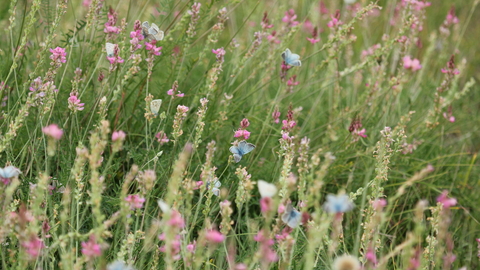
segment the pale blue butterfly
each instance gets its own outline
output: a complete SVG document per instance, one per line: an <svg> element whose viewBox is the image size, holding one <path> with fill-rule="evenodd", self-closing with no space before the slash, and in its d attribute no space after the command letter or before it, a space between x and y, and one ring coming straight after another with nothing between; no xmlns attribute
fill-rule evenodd
<svg viewBox="0 0 480 270"><path fill-rule="evenodd" d="M299 60L300 56L297 54L293 54L288 48L282 53L282 57L286 64L293 66L301 66L301 61Z"/></svg>
<svg viewBox="0 0 480 270"><path fill-rule="evenodd" d="M108 265L107 266L107 270L136 270L132 266L125 264L125 262L118 260L114 262L113 262Z"/></svg>
<svg viewBox="0 0 480 270"><path fill-rule="evenodd" d="M19 169L13 166L8 166L4 168L0 168L0 178L9 179L13 177L17 177L21 172Z"/></svg>
<svg viewBox="0 0 480 270"><path fill-rule="evenodd" d="M282 221L286 224L291 228L295 228L298 227L301 222L301 220L302 216L300 212L294 209L291 203L289 203L285 212L282 216Z"/></svg>
<svg viewBox="0 0 480 270"><path fill-rule="evenodd" d="M236 163L240 162L243 156L244 155L252 151L256 146L250 143L247 143L246 141L242 141L238 143L238 146L233 146L229 149L232 154L233 154L234 160Z"/></svg>
<svg viewBox="0 0 480 270"><path fill-rule="evenodd" d="M154 23L153 22L150 26L148 22L149 21L146 21L142 23L142 32L143 36L151 40L161 41L164 37L164 32L160 30L158 26Z"/></svg>
<svg viewBox="0 0 480 270"><path fill-rule="evenodd" d="M355 207L354 206L353 202L351 202L348 195L344 194L337 195L329 194L325 203L323 206L324 210L329 213L343 213L351 210Z"/></svg>

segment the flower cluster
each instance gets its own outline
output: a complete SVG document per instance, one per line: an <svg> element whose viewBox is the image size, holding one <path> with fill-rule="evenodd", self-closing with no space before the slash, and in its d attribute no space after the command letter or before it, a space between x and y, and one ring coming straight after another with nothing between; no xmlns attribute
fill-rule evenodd
<svg viewBox="0 0 480 270"><path fill-rule="evenodd" d="M55 49L50 49L50 53L52 53L53 54L49 57L52 61L51 65L56 67L60 67L62 63L65 63L66 61L66 53L65 49L60 47L56 47Z"/></svg>
<svg viewBox="0 0 480 270"><path fill-rule="evenodd" d="M173 97L171 98L178 97L184 97L184 93L182 93L179 91L178 90L178 83L179 82L175 81L172 86L172 88L167 91L167 94L171 96Z"/></svg>
<svg viewBox="0 0 480 270"><path fill-rule="evenodd" d="M81 100L77 97L77 93L73 92L71 94L70 92L70 97L68 99L68 107L72 112L80 111L84 110L84 107L85 103L81 103Z"/></svg>
<svg viewBox="0 0 480 270"><path fill-rule="evenodd" d="M119 55L119 51L120 52L118 44L114 44L114 51L113 55L107 55L107 59L110 63L111 64L110 71L113 71L115 68L116 70L116 64L122 63L124 62L124 58L123 60Z"/></svg>
<svg viewBox="0 0 480 270"><path fill-rule="evenodd" d="M314 44L320 42L321 39L319 38L318 33L318 28L316 27L314 27L312 31L312 37L310 38L305 38L312 44Z"/></svg>
<svg viewBox="0 0 480 270"><path fill-rule="evenodd" d="M297 16L294 11L295 10L291 9L285 12L285 16L282 18L282 22L288 23L287 24L288 27L293 27L299 24L299 23L297 20L296 22Z"/></svg>
<svg viewBox="0 0 480 270"><path fill-rule="evenodd" d="M107 22L105 24L104 32L108 34L112 34L113 33L117 34L120 32L120 28L116 27L115 25L117 21L117 18L118 14L111 8L110 7L108 14L107 13L108 18Z"/></svg>
<svg viewBox="0 0 480 270"><path fill-rule="evenodd" d="M335 14L336 15L330 15L331 19L332 20L328 22L327 25L330 28L336 28L344 23L340 20L340 12L338 9Z"/></svg>
<svg viewBox="0 0 480 270"><path fill-rule="evenodd" d="M240 128L236 131L235 132L234 136L235 138L242 137L246 140L249 138L251 133L245 129L250 125L249 120L245 118L241 121L240 126Z"/></svg>
<svg viewBox="0 0 480 270"><path fill-rule="evenodd" d="M365 134L366 130L365 128L361 129L362 128L362 124L360 119L356 118L352 120L352 121L349 128L349 131L352 135L352 141L354 142L358 141L360 137L366 138L368 136Z"/></svg>
<svg viewBox="0 0 480 270"><path fill-rule="evenodd" d="M146 50L149 51L150 51L151 54L158 56L161 54L162 47L156 47L156 40L151 40L150 42L146 42L145 45Z"/></svg>
<svg viewBox="0 0 480 270"><path fill-rule="evenodd" d="M139 43L144 39L144 37L142 33L142 29L141 22L138 20L136 20L134 24L134 31L130 32L130 36L131 40L130 39L131 48L130 50L132 53L137 50L141 48L143 46Z"/></svg>
<svg viewBox="0 0 480 270"><path fill-rule="evenodd" d="M200 17L199 12L200 14L200 11L201 3L199 3L195 2L192 6L191 10L187 11L188 13L191 17L188 30L186 32L188 37L191 38L196 35L195 28L196 24L197 24Z"/></svg>
<svg viewBox="0 0 480 270"><path fill-rule="evenodd" d="M416 71L421 69L422 67L419 60L417 59L411 59L411 57L410 56L407 56L403 57L403 65L405 69L411 69L412 71Z"/></svg>

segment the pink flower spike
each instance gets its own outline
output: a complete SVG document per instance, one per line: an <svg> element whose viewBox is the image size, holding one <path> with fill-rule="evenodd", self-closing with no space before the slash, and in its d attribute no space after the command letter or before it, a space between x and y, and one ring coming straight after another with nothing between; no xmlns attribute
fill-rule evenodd
<svg viewBox="0 0 480 270"><path fill-rule="evenodd" d="M272 199L269 197L264 197L260 199L261 212L264 213L269 212L271 210L272 206Z"/></svg>
<svg viewBox="0 0 480 270"><path fill-rule="evenodd" d="M241 122L240 124L241 128L246 129L250 124L248 119L246 118L244 118Z"/></svg>
<svg viewBox="0 0 480 270"><path fill-rule="evenodd" d="M443 208L449 208L456 205L457 204L457 200L454 198L448 198L448 191L446 190L444 190L441 195L437 197L436 201L441 203L443 204Z"/></svg>
<svg viewBox="0 0 480 270"><path fill-rule="evenodd" d="M184 228L185 224L185 222L181 215L178 211L173 210L171 213L170 220L166 223L170 226L175 227L180 229Z"/></svg>
<svg viewBox="0 0 480 270"><path fill-rule="evenodd" d="M373 248L371 247L369 247L367 252L366 257L367 261L371 262L374 266L375 265L377 264L377 260L375 252Z"/></svg>
<svg viewBox="0 0 480 270"><path fill-rule="evenodd" d="M178 97L184 97L184 93L180 93L175 95Z"/></svg>
<svg viewBox="0 0 480 270"><path fill-rule="evenodd" d="M216 230L210 230L206 232L205 236L207 241L213 243L220 243L224 241L225 240L225 236Z"/></svg>
<svg viewBox="0 0 480 270"><path fill-rule="evenodd" d="M321 41L318 37L318 39L312 38L305 38L312 44L313 44L317 43Z"/></svg>
<svg viewBox="0 0 480 270"><path fill-rule="evenodd" d="M376 211L380 211L387 205L387 201L386 200L382 198L383 199L378 199L372 202L372 206Z"/></svg>
<svg viewBox="0 0 480 270"><path fill-rule="evenodd" d="M59 62L64 63L66 62L66 54L65 49L60 47L56 47L55 49L50 49L50 51L52 54L50 57L53 61L59 63Z"/></svg>
<svg viewBox="0 0 480 270"><path fill-rule="evenodd" d="M52 124L48 126L42 128L42 132L46 135L54 139L59 140L60 140L63 134L63 130L61 130L56 124Z"/></svg>
<svg viewBox="0 0 480 270"><path fill-rule="evenodd" d="M167 95L173 96L174 92L173 94L173 89L170 89L167 91Z"/></svg>
<svg viewBox="0 0 480 270"><path fill-rule="evenodd" d="M196 242L195 240L191 243L190 243L186 246L187 250L188 251L192 253L195 253L196 247Z"/></svg>
<svg viewBox="0 0 480 270"><path fill-rule="evenodd" d="M102 254L100 245L96 243L95 238L96 237L92 234L90 237L88 242L83 242L81 243L82 249L82 254L91 259L95 257L99 257Z"/></svg>

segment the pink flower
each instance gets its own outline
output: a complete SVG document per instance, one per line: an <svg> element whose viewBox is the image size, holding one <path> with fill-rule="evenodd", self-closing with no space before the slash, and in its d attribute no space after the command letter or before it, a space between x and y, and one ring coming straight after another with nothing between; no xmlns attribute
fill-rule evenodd
<svg viewBox="0 0 480 270"><path fill-rule="evenodd" d="M160 133L157 133L155 137L156 137L158 142L162 145L169 142L169 139L168 139L166 134L162 131L158 132Z"/></svg>
<svg viewBox="0 0 480 270"><path fill-rule="evenodd" d="M205 237L208 242L215 243L220 243L224 241L225 240L225 236L216 230L212 229L213 230L208 230L205 235Z"/></svg>
<svg viewBox="0 0 480 270"><path fill-rule="evenodd" d="M453 24L457 24L459 21L458 17L456 17L455 12L455 8L456 7L452 6L448 13L446 17L446 24L449 25Z"/></svg>
<svg viewBox="0 0 480 270"><path fill-rule="evenodd" d="M457 200L454 198L449 198L447 197L448 193L447 189L446 191L445 189L439 197L437 197L436 201L439 202L443 204L443 208L449 208L456 205L457 204Z"/></svg>
<svg viewBox="0 0 480 270"><path fill-rule="evenodd" d="M153 54L159 56L161 53L162 47L157 47L155 46L156 42L156 40L151 40L150 42L146 42L145 45L146 50L151 52Z"/></svg>
<svg viewBox="0 0 480 270"><path fill-rule="evenodd" d="M76 93L71 93L69 98L68 99L69 109L73 111L80 111L84 110L84 103L80 103L81 101L76 95Z"/></svg>
<svg viewBox="0 0 480 270"><path fill-rule="evenodd" d="M322 40L320 38L316 39L314 38L305 38L312 44L314 44L319 42Z"/></svg>
<svg viewBox="0 0 480 270"><path fill-rule="evenodd" d="M182 105L178 105L177 107L177 111L183 113L184 113L188 112L189 108L189 107Z"/></svg>
<svg viewBox="0 0 480 270"><path fill-rule="evenodd" d="M421 64L420 66L420 61L417 59L411 59L410 56L407 56L403 57L403 64L405 69L411 69L412 71L416 71L422 68Z"/></svg>
<svg viewBox="0 0 480 270"><path fill-rule="evenodd" d="M240 127L244 129L246 128L250 125L249 120L245 118L241 121L240 126L242 126Z"/></svg>
<svg viewBox="0 0 480 270"><path fill-rule="evenodd" d="M131 211L132 210L137 209L141 209L143 206L144 201L145 203L145 198L141 197L138 195L133 195L129 194L125 199L126 202L129 203Z"/></svg>
<svg viewBox="0 0 480 270"><path fill-rule="evenodd" d="M277 210L278 214L280 214L284 213L286 208L284 204L282 203L280 203Z"/></svg>
<svg viewBox="0 0 480 270"><path fill-rule="evenodd" d="M264 12L264 15L262 19L261 26L264 31L273 27L274 26L273 24L269 24L269 20L267 16L268 15L267 12Z"/></svg>
<svg viewBox="0 0 480 270"><path fill-rule="evenodd" d="M375 252L373 248L371 247L369 247L367 252L366 257L367 261L371 262L374 266L375 265L377 264L377 260Z"/></svg>
<svg viewBox="0 0 480 270"><path fill-rule="evenodd" d="M123 141L124 141L126 136L125 132L124 132L120 130L121 131L114 131L112 134L112 141L114 141L114 142L118 140Z"/></svg>
<svg viewBox="0 0 480 270"><path fill-rule="evenodd" d="M95 237L92 233L92 235L90 235L89 240L88 242L83 242L81 243L82 249L82 254L91 259L95 257L99 257L102 254L100 245L95 241Z"/></svg>
<svg viewBox="0 0 480 270"><path fill-rule="evenodd" d="M187 251L192 252L190 253L195 253L196 247L196 241L194 240L193 242L188 244L186 247Z"/></svg>
<svg viewBox="0 0 480 270"><path fill-rule="evenodd" d="M296 81L296 77L298 76L294 75L292 77L291 76L287 82L287 86L295 86L299 84L299 83L300 82Z"/></svg>
<svg viewBox="0 0 480 270"><path fill-rule="evenodd" d="M289 28L290 27L293 27L299 24L299 22L294 20L298 17L297 16L295 13L294 9L291 9L285 12L285 16L282 19L283 22L288 23Z"/></svg>
<svg viewBox="0 0 480 270"><path fill-rule="evenodd" d="M262 214L270 211L272 207L272 199L269 197L262 197L260 200L260 205Z"/></svg>
<svg viewBox="0 0 480 270"><path fill-rule="evenodd" d="M276 110L272 113L272 117L274 121L274 123L278 124L279 122L279 118L281 115L281 113L277 110L279 109L274 109Z"/></svg>
<svg viewBox="0 0 480 270"><path fill-rule="evenodd" d="M185 222L181 215L178 211L174 210L172 210L170 217L170 218L167 222L168 225L174 227L181 229L184 228L185 224Z"/></svg>
<svg viewBox="0 0 480 270"><path fill-rule="evenodd" d="M120 28L119 28L115 26L108 26L106 25L104 29L104 32L107 33L114 33L118 34L120 32Z"/></svg>
<svg viewBox="0 0 480 270"><path fill-rule="evenodd" d="M34 79L29 88L30 91L33 92L37 91L42 85L42 81L41 77L36 77L38 78Z"/></svg>
<svg viewBox="0 0 480 270"><path fill-rule="evenodd" d="M61 130L56 124L52 124L48 126L42 128L42 132L46 135L54 139L59 140L60 140L63 134L63 130Z"/></svg>
<svg viewBox="0 0 480 270"><path fill-rule="evenodd" d="M286 130L290 130L294 127L296 126L296 121L292 120L283 120L282 123L283 124L282 129Z"/></svg>
<svg viewBox="0 0 480 270"><path fill-rule="evenodd" d="M173 89L169 89L167 92L168 95L173 96L174 92L173 94Z"/></svg>
<svg viewBox="0 0 480 270"><path fill-rule="evenodd" d="M89 7L90 3L91 5L92 0L84 0L82 3L83 6L85 7Z"/></svg>
<svg viewBox="0 0 480 270"><path fill-rule="evenodd" d="M449 106L448 111L443 113L444 118L451 122L452 123L454 123L456 119L455 118L452 113L452 106Z"/></svg>
<svg viewBox="0 0 480 270"><path fill-rule="evenodd" d="M339 20L340 18L340 12L338 9L335 14L336 15L330 15L331 19L332 20L328 22L327 25L330 28L335 28L343 24L344 23Z"/></svg>
<svg viewBox="0 0 480 270"><path fill-rule="evenodd" d="M382 198L383 199L378 199L374 201L371 202L372 204L373 209L377 210L375 211L380 211L387 205L387 201L386 200Z"/></svg>
<svg viewBox="0 0 480 270"><path fill-rule="evenodd" d="M66 54L65 49L60 47L56 47L55 49L50 49L50 52L53 54L49 57L55 62L60 63L65 63L66 61Z"/></svg>
<svg viewBox="0 0 480 270"><path fill-rule="evenodd" d="M244 130L240 129L236 131L234 135L235 138L240 137L244 137L245 141L246 140L250 137L250 132L249 132L246 130Z"/></svg>
<svg viewBox="0 0 480 270"><path fill-rule="evenodd" d="M26 250L26 253L30 255L33 258L37 258L40 254L41 251L45 246L42 240L40 239L36 236L32 236L29 241L23 242L22 245Z"/></svg>
<svg viewBox="0 0 480 270"><path fill-rule="evenodd" d="M226 53L226 52L222 46L221 48L215 49L217 50L212 49L212 53L214 53L216 55L217 61L223 62L224 56Z"/></svg>
<svg viewBox="0 0 480 270"><path fill-rule="evenodd" d="M110 8L108 13L107 15L108 19L106 23L104 25L105 27L104 32L109 34L114 33L119 33L120 31L120 29L118 27L114 26L116 23L118 14L111 8Z"/></svg>

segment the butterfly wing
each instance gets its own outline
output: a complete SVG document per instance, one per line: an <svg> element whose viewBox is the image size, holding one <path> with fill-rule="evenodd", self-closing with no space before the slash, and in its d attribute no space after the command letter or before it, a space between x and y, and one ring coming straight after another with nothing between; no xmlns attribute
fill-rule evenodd
<svg viewBox="0 0 480 270"><path fill-rule="evenodd" d="M258 185L259 192L262 198L265 197L272 197L276 194L277 190L277 189L275 185L262 180L258 180L257 183L257 187Z"/></svg>
<svg viewBox="0 0 480 270"><path fill-rule="evenodd" d="M299 211L293 210L290 215L288 222L286 223L289 227L294 228L298 227L300 225L301 221L301 215Z"/></svg>
<svg viewBox="0 0 480 270"><path fill-rule="evenodd" d="M289 59L291 55L291 51L287 48L282 54L282 57L285 62L287 62L287 59Z"/></svg>
<svg viewBox="0 0 480 270"><path fill-rule="evenodd" d="M229 151L233 154L234 160L236 163L240 162L241 159L243 155L240 151L239 147L235 146L233 146L229 148Z"/></svg>
<svg viewBox="0 0 480 270"><path fill-rule="evenodd" d="M256 146L250 143L248 143L245 141L240 141L238 147L242 155L246 154L252 151Z"/></svg>
<svg viewBox="0 0 480 270"><path fill-rule="evenodd" d="M0 168L0 177L3 178L8 178L4 169L2 168Z"/></svg>
<svg viewBox="0 0 480 270"><path fill-rule="evenodd" d="M163 40L164 36L164 32L160 30L158 26L154 23L152 23L151 27L148 29L150 34L154 37L155 40L159 41Z"/></svg>
<svg viewBox="0 0 480 270"><path fill-rule="evenodd" d="M115 45L116 44L108 43L107 41L106 46L106 52L108 57L112 57L114 55Z"/></svg>
<svg viewBox="0 0 480 270"><path fill-rule="evenodd" d="M150 108L152 112L153 113L157 116L162 103L162 100L160 99L155 99L157 100L152 100L150 104Z"/></svg>
<svg viewBox="0 0 480 270"><path fill-rule="evenodd" d="M142 35L145 37L149 36L148 35L148 31L150 27L150 25L149 25L148 21L146 21L142 23Z"/></svg>

